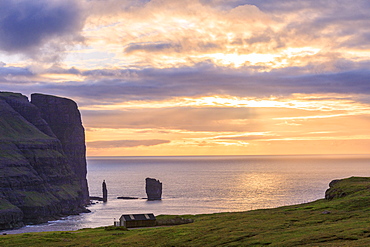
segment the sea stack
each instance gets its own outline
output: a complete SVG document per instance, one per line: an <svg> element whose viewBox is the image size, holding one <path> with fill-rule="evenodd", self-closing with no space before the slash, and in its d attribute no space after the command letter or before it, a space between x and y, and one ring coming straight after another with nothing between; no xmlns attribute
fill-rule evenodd
<svg viewBox="0 0 370 247"><path fill-rule="evenodd" d="M107 202L107 195L108 193L106 184L105 179L102 184L103 199L103 202Z"/></svg>
<svg viewBox="0 0 370 247"><path fill-rule="evenodd" d="M146 189L147 199L150 200L161 200L162 190L162 184L160 181L153 178L146 178Z"/></svg>

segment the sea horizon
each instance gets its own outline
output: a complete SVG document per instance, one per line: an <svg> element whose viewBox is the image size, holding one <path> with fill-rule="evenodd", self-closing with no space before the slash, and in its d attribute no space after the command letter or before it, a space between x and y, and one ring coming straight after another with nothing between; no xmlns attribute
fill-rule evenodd
<svg viewBox="0 0 370 247"><path fill-rule="evenodd" d="M328 153L326 154L256 154L234 155L223 155L225 154L217 155L205 155L207 154L201 155L87 155L86 158L104 158L115 157L119 158L140 157L147 158L166 157L185 157L183 158L190 157L253 157L274 156L282 157L287 156L338 156L366 156L370 155L370 153L361 153L357 154L357 153L335 154Z"/></svg>

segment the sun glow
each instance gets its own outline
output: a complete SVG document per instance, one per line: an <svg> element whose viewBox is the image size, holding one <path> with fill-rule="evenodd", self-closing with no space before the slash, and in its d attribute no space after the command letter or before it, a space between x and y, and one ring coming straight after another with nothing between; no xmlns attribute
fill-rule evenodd
<svg viewBox="0 0 370 247"><path fill-rule="evenodd" d="M252 65L255 65L261 63L268 63L274 61L274 59L279 55L267 54L259 54L255 53L247 54L231 54L218 53L214 54L207 54L203 55L204 58L208 57L212 59L216 64L227 65L232 65L237 68L242 66L248 63Z"/></svg>
<svg viewBox="0 0 370 247"><path fill-rule="evenodd" d="M81 75L67 74L53 74L49 73L51 74L44 74L43 73L42 78L46 80L51 81L58 83L62 83L68 81L83 81L84 79Z"/></svg>
<svg viewBox="0 0 370 247"><path fill-rule="evenodd" d="M143 108L148 109L153 108L180 107L222 107L245 108L285 108L298 109L310 111L330 112L335 111L343 111L342 113L334 115L339 116L343 114L347 115L364 114L370 114L370 110L366 104L356 103L349 99L344 98L340 95L316 95L293 94L291 97L273 97L264 98L244 97L213 95L215 96L207 96L196 98L184 97L186 98L173 98L169 100L159 101L130 101L122 103L109 105L93 105L80 107L84 110L93 110L102 109L109 110L132 109L138 109Z"/></svg>

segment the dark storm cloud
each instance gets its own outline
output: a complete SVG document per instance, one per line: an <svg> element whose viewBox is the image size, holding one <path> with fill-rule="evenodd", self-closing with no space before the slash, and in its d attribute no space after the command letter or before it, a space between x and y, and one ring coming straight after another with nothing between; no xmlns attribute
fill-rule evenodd
<svg viewBox="0 0 370 247"><path fill-rule="evenodd" d="M90 148L116 148L129 147L148 146L153 146L168 143L171 141L165 140L151 139L153 140L123 140L103 141L96 141L88 142L87 145Z"/></svg>
<svg viewBox="0 0 370 247"><path fill-rule="evenodd" d="M65 41L71 42L80 39L79 33L83 26L84 19L77 2L73 0L57 1L39 0L31 1L23 0L19 1L15 0L0 0L0 49L6 52L14 54L20 53L22 54L33 55L44 45L53 39L58 39L59 45L66 45ZM54 47L54 50L62 49ZM59 46L55 44L53 46Z"/></svg>

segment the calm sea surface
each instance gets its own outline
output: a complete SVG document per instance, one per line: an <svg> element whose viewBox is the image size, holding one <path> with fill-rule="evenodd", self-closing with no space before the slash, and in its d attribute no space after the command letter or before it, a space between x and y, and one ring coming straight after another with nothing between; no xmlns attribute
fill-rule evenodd
<svg viewBox="0 0 370 247"><path fill-rule="evenodd" d="M174 157L92 157L88 158L88 179L90 195L95 196L102 196L101 181L106 180L108 191L108 202L94 204L88 208L93 212L76 216L70 216L62 220L54 221L41 225L27 226L21 229L5 232L14 233L40 231L74 230L82 228L104 226L113 224L114 218L118 219L121 214L134 213L175 214L192 214L241 211L302 203L322 198L331 180L355 176L370 176L370 155L308 155L306 156L220 156ZM163 184L162 201L145 201L145 181L147 177L159 179ZM120 200L116 196L127 196L141 198L133 200Z"/></svg>

